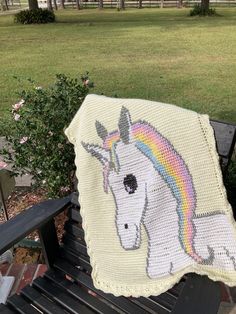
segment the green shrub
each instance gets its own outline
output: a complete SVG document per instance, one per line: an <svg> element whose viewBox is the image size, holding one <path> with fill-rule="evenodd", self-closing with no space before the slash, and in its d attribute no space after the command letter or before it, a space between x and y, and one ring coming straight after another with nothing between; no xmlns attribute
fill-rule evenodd
<svg viewBox="0 0 236 314"><path fill-rule="evenodd" d="M210 8L207 10L203 9L200 4L195 4L193 8L193 9L190 10L190 16L194 16L198 15L203 16L209 15L208 16L216 15L216 10L212 8Z"/></svg>
<svg viewBox="0 0 236 314"><path fill-rule="evenodd" d="M27 24L35 24L50 23L55 22L55 15L52 11L45 9L44 9L38 8L40 9L30 10L23 10L15 14L15 21L16 23Z"/></svg>
<svg viewBox="0 0 236 314"><path fill-rule="evenodd" d="M10 119L1 126L6 137L7 145L0 153L4 157L4 161L13 164L13 174L17 176L28 173L33 176L34 186L45 189L50 197L55 196L61 196L74 190L74 178L75 168L74 161L75 157L73 147L66 138L64 131L70 122L82 103L89 90L94 85L90 82L87 74L80 79L76 78L70 78L62 74L57 74L55 83L51 86L47 88L37 87L32 81L28 90L24 89L19 94L21 100L13 106L10 115Z"/></svg>

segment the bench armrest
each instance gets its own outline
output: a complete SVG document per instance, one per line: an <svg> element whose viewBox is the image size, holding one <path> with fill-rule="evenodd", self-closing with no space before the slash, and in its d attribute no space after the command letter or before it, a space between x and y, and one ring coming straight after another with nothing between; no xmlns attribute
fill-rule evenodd
<svg viewBox="0 0 236 314"><path fill-rule="evenodd" d="M0 225L0 255L33 231L37 229L40 229L61 212L71 203L71 195L64 198L58 199L48 200L33 206L18 215L10 220Z"/></svg>

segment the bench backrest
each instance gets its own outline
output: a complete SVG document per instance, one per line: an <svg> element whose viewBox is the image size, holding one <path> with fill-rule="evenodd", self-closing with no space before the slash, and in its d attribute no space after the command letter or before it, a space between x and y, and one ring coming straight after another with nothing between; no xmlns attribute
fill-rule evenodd
<svg viewBox="0 0 236 314"><path fill-rule="evenodd" d="M220 162L223 173L225 175L233 153L235 145L236 139L236 125L231 124L213 120L210 120L211 124L214 130L217 147L217 150L220 157Z"/></svg>

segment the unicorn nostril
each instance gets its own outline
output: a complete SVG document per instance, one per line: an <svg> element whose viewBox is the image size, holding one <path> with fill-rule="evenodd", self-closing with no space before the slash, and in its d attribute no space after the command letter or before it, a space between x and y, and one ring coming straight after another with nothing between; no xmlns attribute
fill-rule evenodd
<svg viewBox="0 0 236 314"><path fill-rule="evenodd" d="M128 229L128 224L126 224L124 225L125 229Z"/></svg>

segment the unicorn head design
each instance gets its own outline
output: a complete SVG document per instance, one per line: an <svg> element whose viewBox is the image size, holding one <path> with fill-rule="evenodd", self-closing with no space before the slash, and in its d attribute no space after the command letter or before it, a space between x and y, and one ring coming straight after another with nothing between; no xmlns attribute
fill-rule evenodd
<svg viewBox="0 0 236 314"><path fill-rule="evenodd" d="M116 206L116 226L121 245L126 251L139 248L141 241L141 225L143 224L148 236L148 250L147 273L152 279L179 269L181 262L173 263L174 257L172 253L179 249L180 255L178 261L189 259L198 263L207 263L212 260L212 256L204 259L196 253L194 245L194 237L196 232L193 220L196 203L196 197L192 179L187 166L182 158L167 139L160 134L155 128L145 121L139 121L132 123L130 113L126 108L122 107L118 124L118 129L109 133L100 122L96 121L96 129L99 136L103 141L102 146L82 142L83 147L103 165L104 190L107 194L109 187L113 195ZM156 267L156 263L163 260L163 265L166 264L166 254L169 254L170 261L167 268Z"/></svg>

